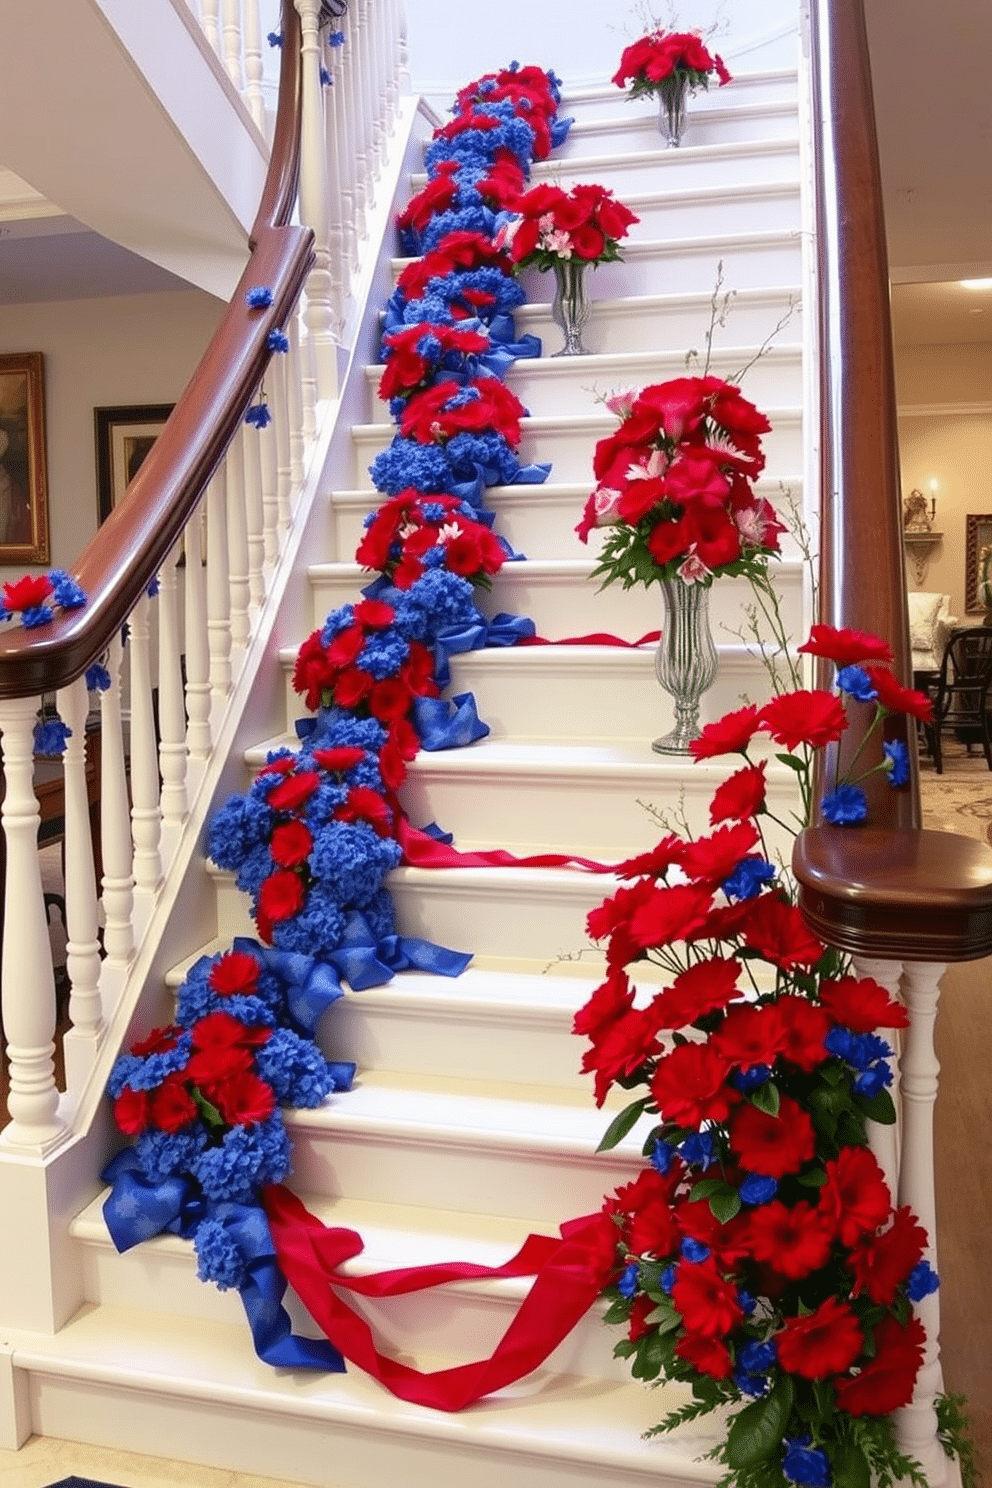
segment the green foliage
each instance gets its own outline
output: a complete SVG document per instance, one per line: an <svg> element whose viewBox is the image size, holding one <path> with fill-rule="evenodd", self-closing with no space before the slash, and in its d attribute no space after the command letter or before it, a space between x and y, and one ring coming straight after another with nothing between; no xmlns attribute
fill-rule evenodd
<svg viewBox="0 0 992 1488"><path fill-rule="evenodd" d="M790 1376L782 1375L772 1391L766 1396L747 1406L734 1417L725 1443L722 1460L734 1470L749 1467L768 1458L778 1450L783 1439L794 1399L794 1387Z"/></svg>
<svg viewBox="0 0 992 1488"><path fill-rule="evenodd" d="M597 1153L613 1149L632 1129L640 1117L651 1103L650 1097L644 1097L624 1108L612 1121L596 1149Z"/></svg>
<svg viewBox="0 0 992 1488"><path fill-rule="evenodd" d="M967 1407L966 1397L960 1393L949 1393L937 1397L935 1401L938 1439L947 1455L957 1460L960 1470L963 1488L980 1488L976 1449L972 1436L972 1425Z"/></svg>

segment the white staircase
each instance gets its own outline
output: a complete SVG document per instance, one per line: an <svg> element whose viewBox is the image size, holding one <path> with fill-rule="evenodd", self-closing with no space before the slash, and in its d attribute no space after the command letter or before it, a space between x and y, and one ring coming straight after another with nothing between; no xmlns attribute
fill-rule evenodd
<svg viewBox="0 0 992 1488"><path fill-rule="evenodd" d="M367 1242L357 1270L457 1259L496 1263L511 1256L531 1228L553 1234L561 1222L599 1208L603 1196L639 1170L639 1137L605 1157L593 1153L608 1117L595 1109L569 1022L597 979L597 954L585 938L584 915L612 889L614 879L564 870L404 868L390 879L403 930L477 953L472 967L456 981L407 972L387 986L345 996L324 1022L327 1054L359 1061L355 1090L289 1116L297 1190L328 1223L357 1227ZM456 1416L401 1403L354 1369L345 1376L273 1371L255 1359L237 1296L197 1283L191 1246L162 1236L118 1257L95 1201L71 1225L83 1269L86 1305L55 1337L9 1336L0 1354L15 1351L21 1407L36 1431L332 1488L424 1488L472 1481L474 1488L628 1488L716 1481L717 1469L696 1459L714 1440L703 1432L645 1443L640 1436L681 1394L636 1385L610 1356L618 1335L591 1313L536 1375ZM660 625L660 602L653 592L597 591L587 578L596 558L572 534L588 491L593 445L615 422L597 401L613 391L683 374L688 350L703 352L716 278L737 297L715 338L712 369L725 375L747 364L770 335L774 344L746 374L743 391L772 418L762 492L802 500L801 198L795 74L751 75L695 101L687 140L679 152L659 152L651 109L606 90L565 100L576 121L566 146L534 176L607 183L641 215L624 263L598 270L586 360L555 360L547 277L533 275L517 327L544 337L545 357L515 366L508 381L530 410L520 458L554 461L549 484L491 490L498 528L527 558L498 575L488 606L533 616L540 634L553 639L605 630L631 641ZM573 851L609 861L649 846L659 834L655 810L679 809L700 829L720 765L689 768L652 753L649 740L671 726L671 706L653 678L653 650L547 646L455 657L452 691L473 690L492 735L472 747L415 760L403 797L415 826L435 818L464 847ZM525 1286L505 1280L363 1306L386 1348L429 1368L491 1352ZM327 470L327 551L338 558L312 569L312 625L363 582L350 557L371 500L367 466L391 434L369 370L365 421L354 428L354 468ZM705 701L705 719L767 692L763 670L736 636L748 591L736 581L720 581L711 593L721 676ZM211 872L217 896L217 950L252 929L245 900L225 874ZM801 566L793 548L778 567L784 611L797 635L805 615ZM278 655L287 677L287 733L300 710L287 676L301 632ZM272 741L261 741L244 762L247 773ZM780 802L788 783L773 776Z"/></svg>

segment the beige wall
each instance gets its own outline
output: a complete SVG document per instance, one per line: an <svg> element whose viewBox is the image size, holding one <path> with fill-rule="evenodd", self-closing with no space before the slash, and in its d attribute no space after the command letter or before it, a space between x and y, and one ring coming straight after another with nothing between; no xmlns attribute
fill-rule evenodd
<svg viewBox="0 0 992 1488"><path fill-rule="evenodd" d="M0 352L42 351L45 360L49 509L52 566L69 567L97 527L97 508L93 408L100 406L173 402L184 387L224 309L220 302L198 290L0 307ZM0 567L0 579L9 579L24 571L23 565L15 570Z"/></svg>
<svg viewBox="0 0 992 1488"><path fill-rule="evenodd" d="M903 496L916 486L929 498L931 480L937 480L937 507L935 527L944 534L940 545L933 549L925 581L920 585L907 565L907 587L950 593L953 614L965 618L965 568L966 514L992 512L992 342L952 345L897 347L896 372Z"/></svg>

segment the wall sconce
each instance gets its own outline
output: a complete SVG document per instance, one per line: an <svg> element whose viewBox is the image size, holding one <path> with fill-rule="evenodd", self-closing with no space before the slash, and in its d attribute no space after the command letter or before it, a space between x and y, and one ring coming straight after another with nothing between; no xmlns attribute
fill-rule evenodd
<svg viewBox="0 0 992 1488"><path fill-rule="evenodd" d="M921 590L925 584L929 565L935 549L942 541L942 532L934 528L937 482L935 478L930 483L930 503L919 489L914 488L904 502L903 511L904 533L903 540L906 554L912 566L916 588Z"/></svg>

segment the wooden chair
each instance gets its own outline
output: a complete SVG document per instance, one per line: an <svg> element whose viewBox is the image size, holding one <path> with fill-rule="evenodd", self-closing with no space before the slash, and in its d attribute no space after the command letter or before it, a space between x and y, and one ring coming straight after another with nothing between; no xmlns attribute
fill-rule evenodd
<svg viewBox="0 0 992 1488"><path fill-rule="evenodd" d="M924 726L924 736L939 775L943 771L941 733L951 732L970 747L972 743L981 741L988 769L992 772L992 740L990 734L988 694L992 680L992 627L976 626L957 631L946 644L939 674L935 683L927 689L933 701L933 722Z"/></svg>

